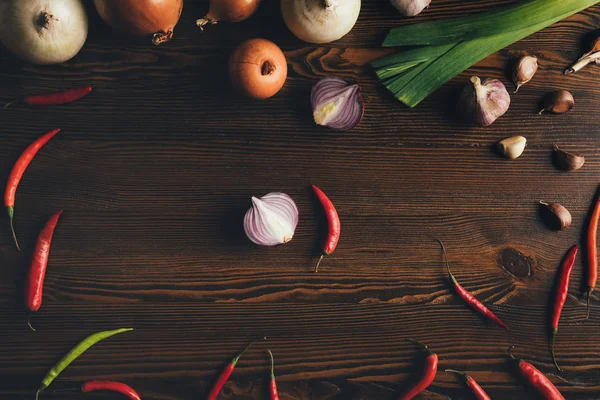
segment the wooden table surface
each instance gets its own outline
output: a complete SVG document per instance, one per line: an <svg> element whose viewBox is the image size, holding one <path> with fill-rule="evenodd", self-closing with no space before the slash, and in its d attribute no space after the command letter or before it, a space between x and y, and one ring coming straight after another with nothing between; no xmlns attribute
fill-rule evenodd
<svg viewBox="0 0 600 400"><path fill-rule="evenodd" d="M145 400L203 399L224 364L250 341L267 336L244 356L222 393L222 399L267 399L268 349L274 351L282 400L393 399L419 372L420 351L404 338L425 341L440 357L439 375L421 399L471 398L456 376L442 372L448 367L467 371L496 399L533 399L535 395L522 387L506 360L509 345L547 374L568 399L600 399L600 305L593 296L591 320L584 322L583 257L576 262L555 348L565 372L557 376L550 361L548 328L548 302L560 259L569 247L582 240L586 217L599 182L600 67L593 66L568 77L561 72L585 50L589 33L600 25L600 5L567 19L496 54L463 73L412 110L397 102L376 80L367 62L385 52L378 48L388 29L405 23L386 0L364 0L360 17L353 31L337 43L318 47L295 39L280 19L278 0L265 1L256 16L243 23L211 26L202 34L193 24L207 9L207 1L187 1L173 41L157 48L147 41L114 37L91 8L89 41L75 58L63 65L37 66L22 62L0 49L0 100L91 84L97 90L77 103L49 108L14 107L0 112L0 173L5 178L20 153L35 137L57 126L63 129L39 154L25 174L17 194L16 228L24 250L20 253L13 248L6 217L0 225L0 399L31 399L45 371L78 341L94 331L130 326L136 329L95 346L65 371L54 386L58 388L93 378L121 380L133 385ZM541 68L535 78L513 97L510 111L489 128L472 127L455 120L456 94L473 74L500 78L512 89L505 65L522 52L539 56ZM229 53L248 37L266 37L282 47L289 61L289 76L281 93L266 101L245 100L231 88L225 71ZM241 223L251 198L273 191L290 193L300 209L300 222L292 243L273 248L260 248L247 241ZM366 105L364 121L350 132L336 132L314 125L309 102L310 87L320 78L334 75L361 84ZM59 208L65 210L53 242L42 309L33 319L37 332L31 332L24 321L22 284L36 236L50 214ZM320 273L312 273L326 226L309 184L321 186L337 206L342 222L342 237L336 252L322 263ZM456 278L511 326L510 333L491 325L466 308L450 291L437 238L444 240ZM510 2L491 0L436 0L418 21L464 15ZM544 94L559 87L573 91L577 104L570 114L538 116L535 112ZM572 211L574 225L564 232L549 231L540 219L538 200L562 203ZM574 173L560 172L550 162L553 142L586 156L586 166ZM493 142L517 134L528 137L525 155L512 163L491 152ZM54 394L49 390L41 399L80 397ZM103 393L84 398L115 399L119 397Z"/></svg>

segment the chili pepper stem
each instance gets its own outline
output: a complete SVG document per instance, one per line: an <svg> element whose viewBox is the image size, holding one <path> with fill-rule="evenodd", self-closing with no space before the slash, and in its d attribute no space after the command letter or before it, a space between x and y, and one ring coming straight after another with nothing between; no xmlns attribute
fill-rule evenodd
<svg viewBox="0 0 600 400"><path fill-rule="evenodd" d="M40 399L39 398L39 394L47 388L47 385L43 384L42 384L38 390L36 392L36 400Z"/></svg>
<svg viewBox="0 0 600 400"><path fill-rule="evenodd" d="M442 241L438 239L437 240L440 244L442 248L446 265L447 266L447 270L449 277L452 282L452 283L456 283L456 280L452 273L451 274L449 263L447 256L447 253L444 245Z"/></svg>
<svg viewBox="0 0 600 400"><path fill-rule="evenodd" d="M28 311L27 314L27 323L31 330L35 332L37 330L32 326L31 321L31 311Z"/></svg>
<svg viewBox="0 0 600 400"><path fill-rule="evenodd" d="M20 101L19 99L15 100L14 100L8 103L4 106L4 109L6 109L11 105L15 103L21 102Z"/></svg>
<svg viewBox="0 0 600 400"><path fill-rule="evenodd" d="M246 346L246 348L241 352L233 359L232 359L231 363L234 367L238 362L239 360L243 355L255 342L254 340L253 342L252 342Z"/></svg>
<svg viewBox="0 0 600 400"><path fill-rule="evenodd" d="M593 287L589 287L587 293L587 311L585 320L587 321L589 319L590 313L590 301L591 295L594 289Z"/></svg>
<svg viewBox="0 0 600 400"><path fill-rule="evenodd" d="M421 342L410 338L406 338L406 340L412 343L418 344L419 345L424 348L424 349L428 354L432 354L432 352L427 345Z"/></svg>
<svg viewBox="0 0 600 400"><path fill-rule="evenodd" d="M320 264L324 257L324 253L323 255L322 253L316 265L315 270L315 271L313 272L318 273L318 269Z"/></svg>
<svg viewBox="0 0 600 400"><path fill-rule="evenodd" d="M270 377L273 382L275 380L274 369L274 358L272 352L269 350L267 350L270 356L271 364L270 373Z"/></svg>
<svg viewBox="0 0 600 400"><path fill-rule="evenodd" d="M551 351L552 357L554 364L559 372L562 372L562 370L559 366L556 359L555 354L554 346L555 344L555 340L557 333L557 329L553 329L551 343Z"/></svg>
<svg viewBox="0 0 600 400"><path fill-rule="evenodd" d="M469 379L469 375L463 372L457 370L451 369L446 369L445 371L446 373L449 372L455 373L461 376L463 379L467 380Z"/></svg>
<svg viewBox="0 0 600 400"><path fill-rule="evenodd" d="M13 238L18 251L21 251L16 235L16 233L14 227L14 221L13 223L14 217L14 207L12 206L7 206L7 211L9 218L9 222L12 235Z"/></svg>

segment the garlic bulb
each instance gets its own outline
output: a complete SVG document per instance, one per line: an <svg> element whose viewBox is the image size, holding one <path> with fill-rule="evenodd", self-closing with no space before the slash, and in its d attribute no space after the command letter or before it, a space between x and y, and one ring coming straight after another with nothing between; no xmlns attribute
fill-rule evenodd
<svg viewBox="0 0 600 400"><path fill-rule="evenodd" d="M266 195L261 198L252 197L252 206L247 212L244 219L244 229L246 234L251 241L262 246L273 246L289 242L292 238L298 223L299 215L297 207L294 201L288 195L283 193L274 192Z"/></svg>
<svg viewBox="0 0 600 400"><path fill-rule="evenodd" d="M361 7L361 0L281 0L281 8L284 21L292 33L301 40L312 43L328 43L339 39L348 33L354 26L358 18Z"/></svg>
<svg viewBox="0 0 600 400"><path fill-rule="evenodd" d="M415 16L419 14L427 7L428 7L432 0L391 0L392 5L399 10L402 15L410 17Z"/></svg>
<svg viewBox="0 0 600 400"><path fill-rule="evenodd" d="M476 123L483 126L490 125L507 111L510 105L510 96L502 82L496 79L487 78L482 82L479 77L473 76L471 79L471 84L464 88L460 96L459 103L459 110L465 119Z"/></svg>

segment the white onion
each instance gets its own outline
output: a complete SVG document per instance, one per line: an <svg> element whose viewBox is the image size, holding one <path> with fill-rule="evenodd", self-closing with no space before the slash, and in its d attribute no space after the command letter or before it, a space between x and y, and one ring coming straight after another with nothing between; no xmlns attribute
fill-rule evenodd
<svg viewBox="0 0 600 400"><path fill-rule="evenodd" d="M52 64L59 63L69 60L79 52L86 40L88 31L88 21L82 0L0 0L0 38L7 49L24 60L37 64Z"/></svg>
<svg viewBox="0 0 600 400"><path fill-rule="evenodd" d="M354 26L358 18L361 7L361 0L281 0L281 5L282 13L285 23L295 36L302 40L312 43L328 43L339 39L348 33Z"/></svg>
<svg viewBox="0 0 600 400"><path fill-rule="evenodd" d="M283 193L274 192L266 195L261 198L252 197L252 206L247 212L244 219L244 229L249 239L256 244L263 246L273 246L289 242L292 238L298 223L299 215L297 207L291 197Z"/></svg>

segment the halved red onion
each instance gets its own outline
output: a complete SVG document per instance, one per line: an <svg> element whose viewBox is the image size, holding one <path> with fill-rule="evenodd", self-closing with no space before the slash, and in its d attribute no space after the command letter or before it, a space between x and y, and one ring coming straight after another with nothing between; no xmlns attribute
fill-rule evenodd
<svg viewBox="0 0 600 400"><path fill-rule="evenodd" d="M247 212L244 219L244 229L246 234L251 241L262 246L273 246L289 242L292 238L298 223L299 217L297 206L290 196L286 194L277 192L272 192L260 198L252 197L252 206Z"/></svg>
<svg viewBox="0 0 600 400"><path fill-rule="evenodd" d="M359 84L351 85L339 77L327 77L322 79L313 86L311 93L311 101L314 120L319 125L327 126L336 130L348 130L353 128L361 121L364 111L364 105Z"/></svg>

